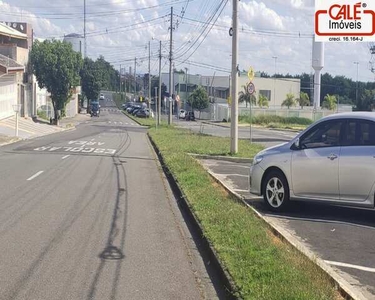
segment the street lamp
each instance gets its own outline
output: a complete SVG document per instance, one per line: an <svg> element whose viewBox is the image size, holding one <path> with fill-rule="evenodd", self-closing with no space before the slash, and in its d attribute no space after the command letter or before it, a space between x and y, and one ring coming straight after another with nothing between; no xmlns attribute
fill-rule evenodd
<svg viewBox="0 0 375 300"><path fill-rule="evenodd" d="M357 65L357 72L356 87L356 106L358 103L358 80L359 68L358 70L359 66L359 62L355 62L353 63Z"/></svg>
<svg viewBox="0 0 375 300"><path fill-rule="evenodd" d="M276 87L276 75L277 67L276 69L277 59L278 57L276 56L271 57L275 60L275 66L274 81L274 107L276 107L276 91L275 93Z"/></svg>
<svg viewBox="0 0 375 300"><path fill-rule="evenodd" d="M19 113L21 110L22 105L20 104L14 104L13 107L13 109L16 114L16 121L15 132L15 136L18 137L18 132L19 122L18 117Z"/></svg>

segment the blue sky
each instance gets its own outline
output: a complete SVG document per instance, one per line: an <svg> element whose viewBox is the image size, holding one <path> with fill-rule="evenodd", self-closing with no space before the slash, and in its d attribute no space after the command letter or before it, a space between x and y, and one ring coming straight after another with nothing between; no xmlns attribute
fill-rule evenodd
<svg viewBox="0 0 375 300"><path fill-rule="evenodd" d="M118 68L120 64L126 67L132 66L134 57L138 57L138 71L147 72L148 62L145 58L148 54L147 44L151 39L152 61L152 72L157 73L158 40L163 40L163 71L167 72L168 36L170 6L174 7L174 19L179 22L174 31L174 48L177 68L187 67L191 73L212 74L228 74L222 71L230 70L231 60L231 40L228 34L231 23L231 1L213 0L139 0L87 0L87 9L88 55L94 58L101 54ZM275 71L275 61L272 57L277 57L276 72L296 74L311 72L311 58L314 6L314 0L241 0L239 4L240 38L239 60L241 69L247 69L252 65L255 70L264 71L272 75ZM23 21L32 23L38 38L60 38L65 34L76 32L83 32L83 0L76 1L68 0L0 0L0 13L4 21ZM370 55L367 43L349 44L342 44L326 43L325 66L323 71L356 79L356 66L353 61L359 61L359 79L363 81L371 81L375 78L369 70Z"/></svg>

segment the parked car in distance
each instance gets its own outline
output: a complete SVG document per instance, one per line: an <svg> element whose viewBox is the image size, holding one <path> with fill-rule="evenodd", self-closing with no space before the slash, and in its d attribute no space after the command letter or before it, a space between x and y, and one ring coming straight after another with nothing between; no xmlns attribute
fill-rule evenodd
<svg viewBox="0 0 375 300"><path fill-rule="evenodd" d="M132 107L131 105L128 109L127 107L127 112L131 114L132 114L134 110L142 108L140 107L142 106L134 105Z"/></svg>
<svg viewBox="0 0 375 300"><path fill-rule="evenodd" d="M323 203L369 208L374 208L375 186L375 112L353 112L332 115L317 121L291 141L262 151L255 156L250 171L250 192L257 195L262 195L268 208L273 211L281 211L287 207L291 200L316 201Z"/></svg>
<svg viewBox="0 0 375 300"><path fill-rule="evenodd" d="M138 112L139 111L143 109L142 107L137 107L130 113L135 116Z"/></svg>
<svg viewBox="0 0 375 300"><path fill-rule="evenodd" d="M186 110L182 109L180 109L179 112L179 119L185 119L186 117Z"/></svg>
<svg viewBox="0 0 375 300"><path fill-rule="evenodd" d="M104 94L101 93L100 96L99 100L105 100L105 98Z"/></svg>
<svg viewBox="0 0 375 300"><path fill-rule="evenodd" d="M188 121L195 121L195 116L193 111L188 111L187 113L186 111L185 120Z"/></svg>
<svg viewBox="0 0 375 300"><path fill-rule="evenodd" d="M122 108L125 110L130 107L134 105L132 102L127 102L122 104Z"/></svg>

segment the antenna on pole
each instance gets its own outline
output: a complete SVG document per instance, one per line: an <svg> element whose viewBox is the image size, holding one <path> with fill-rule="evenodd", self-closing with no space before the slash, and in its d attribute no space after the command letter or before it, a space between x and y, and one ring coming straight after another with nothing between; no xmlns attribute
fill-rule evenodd
<svg viewBox="0 0 375 300"><path fill-rule="evenodd" d="M84 0L84 58L86 58L87 54L87 48L86 33L86 0Z"/></svg>

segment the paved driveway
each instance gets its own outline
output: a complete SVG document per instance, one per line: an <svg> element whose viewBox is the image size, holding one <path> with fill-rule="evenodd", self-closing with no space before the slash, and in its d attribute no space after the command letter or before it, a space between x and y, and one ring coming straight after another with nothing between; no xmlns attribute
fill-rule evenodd
<svg viewBox="0 0 375 300"><path fill-rule="evenodd" d="M293 202L289 211L281 214L275 214L267 211L262 199L249 194L248 189L249 164L212 160L201 160L202 164L211 171L214 175L228 186L232 190L245 197L246 201L253 206L263 215L298 238L298 240L324 260L352 285L360 289L367 299L375 299L375 211L302 202Z"/></svg>

